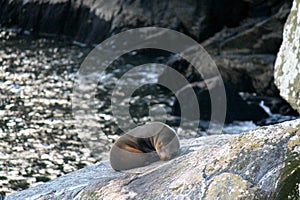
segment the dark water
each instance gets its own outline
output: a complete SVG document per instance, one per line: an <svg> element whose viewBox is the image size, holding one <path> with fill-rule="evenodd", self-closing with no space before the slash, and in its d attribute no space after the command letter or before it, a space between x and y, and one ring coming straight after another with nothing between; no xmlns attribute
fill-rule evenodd
<svg viewBox="0 0 300 200"><path fill-rule="evenodd" d="M71 110L71 97L73 86L74 75L79 68L79 64L90 49L79 48L63 40L38 38L31 36L22 36L18 35L14 32L3 30L0 33L0 188L0 192L8 193L14 191L24 189L55 178L65 173L78 169L95 162L97 160L90 156L90 151L84 147L77 135Z"/></svg>

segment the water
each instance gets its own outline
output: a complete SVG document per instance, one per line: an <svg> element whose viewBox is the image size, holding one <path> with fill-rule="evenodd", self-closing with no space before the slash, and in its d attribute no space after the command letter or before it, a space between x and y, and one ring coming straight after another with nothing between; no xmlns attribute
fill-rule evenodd
<svg viewBox="0 0 300 200"><path fill-rule="evenodd" d="M31 36L22 36L14 32L1 29L0 34L0 155L0 192L9 193L13 191L20 190L33 186L96 162L95 158L91 157L89 149L84 147L77 135L71 111L71 105L70 101L73 87L74 75L79 68L79 64L90 49L75 46L61 39L52 39L38 38Z"/></svg>
<svg viewBox="0 0 300 200"><path fill-rule="evenodd" d="M45 181L54 179L64 174L84 167L102 159L107 159L107 153L119 130L111 111L110 101L112 90L116 84L115 80L119 79L122 75L135 66L151 62L161 61L165 57L155 56L144 57L134 52L115 61L105 73L96 75L99 79L94 107L97 112L96 124L107 136L98 141L102 146L103 154L95 154L83 144L75 126L76 122L72 113L72 107L71 103L74 81L77 77L77 73L84 58L90 52L91 48L74 45L73 42L59 38L40 38L32 36L19 35L15 32L1 29L0 34L0 167L0 193L7 193L28 188L40 184ZM133 98L124 99L132 104L131 112L136 123L149 120L147 116L149 112L144 112L143 106L152 104L156 108L160 108L166 105L171 106L172 99L168 98L168 91L161 89L153 84L161 71L153 65L148 65L143 72L128 74L129 83L136 86L151 82L135 93ZM152 91L156 96L152 96L145 91ZM161 111L155 108L152 112Z"/></svg>

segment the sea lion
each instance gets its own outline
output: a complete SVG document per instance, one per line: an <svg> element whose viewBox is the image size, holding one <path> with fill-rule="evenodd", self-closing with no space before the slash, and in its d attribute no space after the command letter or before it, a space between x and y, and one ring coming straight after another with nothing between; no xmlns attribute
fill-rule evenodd
<svg viewBox="0 0 300 200"><path fill-rule="evenodd" d="M176 156L179 152L180 146L178 138L175 131L172 128L165 124L160 122L153 122L140 126L136 127L120 137L112 147L110 154L110 163L113 169L117 171L124 170L145 166L155 161L162 160L169 160Z"/></svg>

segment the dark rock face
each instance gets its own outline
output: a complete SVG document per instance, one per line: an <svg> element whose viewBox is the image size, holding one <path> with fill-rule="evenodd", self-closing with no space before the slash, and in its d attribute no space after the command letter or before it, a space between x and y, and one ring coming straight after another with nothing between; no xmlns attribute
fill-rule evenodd
<svg viewBox="0 0 300 200"><path fill-rule="evenodd" d="M38 1L31 0L27 1L2 1L0 8L0 20L2 26L20 28L23 30L29 31L35 34L41 33L46 34L55 34L69 36L78 41L91 44L92 43L102 41L106 36L110 28L110 21L95 15L95 10L93 10L82 2L76 1L74 2L63 0L44 1L42 2Z"/></svg>
<svg viewBox="0 0 300 200"><path fill-rule="evenodd" d="M277 11L267 16L253 18L248 16L240 26L233 28L226 28L214 36L203 42L204 48L215 55L221 54L223 55L238 54L267 54L276 55L278 51L282 41L282 37L283 27L290 11L291 3L290 1L286 1L278 8L272 8Z"/></svg>
<svg viewBox="0 0 300 200"><path fill-rule="evenodd" d="M72 1L62 0L55 0L39 1L35 0L21 1L15 1L3 0L0 5L0 17L1 25L8 27L19 27L25 30L41 33L60 34L70 36L76 40L87 43L97 43L114 33L131 28L147 26L154 26L165 27L181 31L201 41L211 36L222 29L225 26L229 27L236 26L246 17L249 3L238 0L219 0L191 1L183 2L178 0L174 1L162 1L156 0L147 2L142 0L130 1L120 1L116 0L108 1L101 0L95 1L90 1L76 0Z"/></svg>
<svg viewBox="0 0 300 200"><path fill-rule="evenodd" d="M271 54L242 55L240 54L231 54L229 55L217 55L213 57L214 61L218 67L220 73L224 82L235 85L239 92L240 91L252 93L256 93L263 96L278 96L279 92L274 84L274 79L273 74L274 64L276 56ZM203 81L202 77L193 66L183 59L174 57L170 59L168 65L175 69L180 73L184 75L187 80L191 83ZM160 76L160 80L164 80L165 78L169 78L168 69Z"/></svg>
<svg viewBox="0 0 300 200"><path fill-rule="evenodd" d="M274 69L273 64L275 60L275 55L268 54L250 55L240 55L233 54L229 55L221 55L214 58L216 63L219 68L221 74L224 81L234 85L237 87L238 91L253 93L264 96L278 96L278 91L275 85L274 86L273 69Z"/></svg>
<svg viewBox="0 0 300 200"><path fill-rule="evenodd" d="M230 84L225 84L226 96L227 96L226 101L226 108L227 106L226 114L225 123L230 123L234 121L242 121L251 120L255 122L262 120L264 118L268 117L268 115L257 103L253 104L248 104L238 93L238 91L234 85ZM193 87L195 93L197 97L200 111L200 118L203 120L220 122L222 120L216 119L211 119L212 114L211 111L211 101L210 92L214 92L214 90L218 90L218 85L214 83L215 87L208 90L207 87L202 87L198 85ZM189 107L183 109L193 110L197 106L192 104L196 102L191 102L191 104L185 105L180 105L178 101L176 100L173 107L173 114L180 116L181 114L180 112L181 106ZM181 95L185 96L188 90L183 90L177 95ZM218 98L216 101L221 101L216 105L221 105L223 100ZM195 117L193 120L197 120Z"/></svg>

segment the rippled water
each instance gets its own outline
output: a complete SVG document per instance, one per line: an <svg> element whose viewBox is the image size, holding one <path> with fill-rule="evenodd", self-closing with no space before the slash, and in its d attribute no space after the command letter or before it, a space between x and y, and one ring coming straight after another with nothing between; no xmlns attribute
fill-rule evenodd
<svg viewBox="0 0 300 200"><path fill-rule="evenodd" d="M77 47L63 40L36 38L32 36L22 36L10 31L2 30L0 33L0 188L0 192L9 193L16 190L21 190L52 179L64 174L94 163L97 160L91 156L89 150L83 146L77 135L71 111L71 98L73 86L74 74L78 69L80 63L89 50Z"/></svg>
<svg viewBox="0 0 300 200"><path fill-rule="evenodd" d="M49 39L20 35L15 32L0 30L0 37L0 172L0 192L8 193L30 187L55 178L69 172L91 164L103 158L107 158L107 154L93 154L82 142L75 127L76 122L72 113L72 107L71 103L74 82L81 63L92 48L84 48L74 45L70 41L56 38ZM164 59L164 57L154 56L144 57L134 51L113 62L107 72L95 75L99 78L95 106L97 113L95 121L108 137L104 137L102 141L98 142L103 150L109 150L111 144L119 133L115 118L112 114L110 105L111 93L116 84L121 85L125 83L116 82L126 72L135 66ZM128 84L144 86L133 94L133 97L123 100L131 103L130 112L137 123L151 120L147 117L149 113L147 106L152 105L156 108L151 112L160 112L160 107L170 107L172 101L169 92L154 85L157 78L162 69L151 65L145 66L142 72L127 73L127 82L124 86Z"/></svg>

